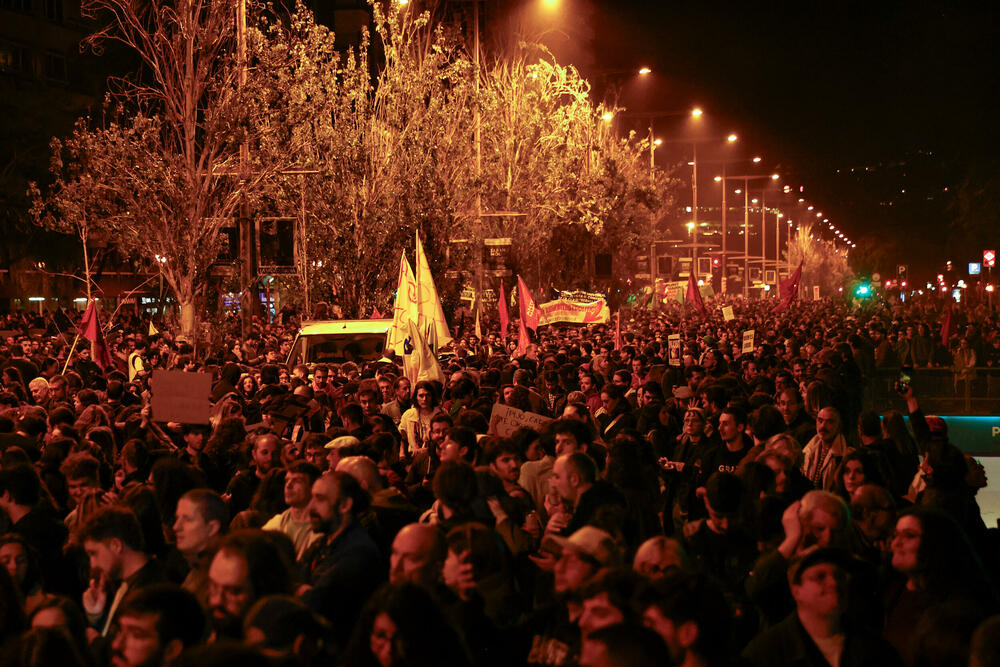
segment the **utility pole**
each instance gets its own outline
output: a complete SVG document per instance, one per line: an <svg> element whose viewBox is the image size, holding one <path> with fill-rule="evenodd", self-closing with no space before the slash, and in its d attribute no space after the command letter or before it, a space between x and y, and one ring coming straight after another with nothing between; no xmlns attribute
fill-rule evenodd
<svg viewBox="0 0 1000 667"><path fill-rule="evenodd" d="M765 193L762 192L761 197L761 243L762 261L761 270L762 284L766 285L766 214Z"/></svg>
<svg viewBox="0 0 1000 667"><path fill-rule="evenodd" d="M696 282L698 278L697 266L698 262L698 208L697 185L697 142L693 142L692 179L692 218L694 225L693 230L694 232L692 240L694 244L692 250L692 272Z"/></svg>
<svg viewBox="0 0 1000 667"><path fill-rule="evenodd" d="M743 298L747 299L749 294L748 290L749 282L749 193L748 188L749 178L744 178L744 263Z"/></svg>
<svg viewBox="0 0 1000 667"><path fill-rule="evenodd" d="M251 286L252 274L252 233L249 208L245 192L241 192L239 231L240 249L239 275L241 326L241 339L246 339L250 329L252 301ZM246 84L247 72L246 34L247 30L246 0L239 0L236 9L238 83L241 91ZM249 149L245 139L240 146L239 178L241 183L241 191L246 181L246 171L249 161Z"/></svg>
<svg viewBox="0 0 1000 667"><path fill-rule="evenodd" d="M727 238L728 234L727 229L727 195L726 172L726 163L723 161L721 182L722 190L722 266L720 286L723 294L727 294Z"/></svg>

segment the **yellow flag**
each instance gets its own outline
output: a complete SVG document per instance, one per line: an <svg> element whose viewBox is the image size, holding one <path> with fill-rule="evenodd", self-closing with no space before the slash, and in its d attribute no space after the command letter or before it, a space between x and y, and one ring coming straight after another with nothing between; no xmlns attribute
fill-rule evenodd
<svg viewBox="0 0 1000 667"><path fill-rule="evenodd" d="M438 296L425 252L418 233L416 237L416 279L418 287L418 324L428 343L436 350L443 347L453 340Z"/></svg>
<svg viewBox="0 0 1000 667"><path fill-rule="evenodd" d="M153 321L150 321L149 326L149 332L147 336L152 337L159 334L159 332L155 327L152 322Z"/></svg>

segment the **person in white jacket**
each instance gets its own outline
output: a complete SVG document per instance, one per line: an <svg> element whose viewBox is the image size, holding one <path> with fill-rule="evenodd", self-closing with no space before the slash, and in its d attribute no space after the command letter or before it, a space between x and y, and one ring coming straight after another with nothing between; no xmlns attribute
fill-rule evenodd
<svg viewBox="0 0 1000 667"><path fill-rule="evenodd" d="M806 445L803 451L804 460L802 468L803 475L813 483L817 489L831 491L835 484L835 473L844 457L854 450L848 446L842 431L842 424L839 412L830 405L821 409L817 415L816 422L817 433Z"/></svg>

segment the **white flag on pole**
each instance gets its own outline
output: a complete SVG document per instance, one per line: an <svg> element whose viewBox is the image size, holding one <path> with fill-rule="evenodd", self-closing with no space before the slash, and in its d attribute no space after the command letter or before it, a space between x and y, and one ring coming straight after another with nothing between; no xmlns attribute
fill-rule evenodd
<svg viewBox="0 0 1000 667"><path fill-rule="evenodd" d="M412 270L405 256L405 251L401 256L398 285L394 303L393 322L388 346L401 358L404 354L404 342L410 333L407 324L411 319L415 324L418 320L418 309L417 284Z"/></svg>

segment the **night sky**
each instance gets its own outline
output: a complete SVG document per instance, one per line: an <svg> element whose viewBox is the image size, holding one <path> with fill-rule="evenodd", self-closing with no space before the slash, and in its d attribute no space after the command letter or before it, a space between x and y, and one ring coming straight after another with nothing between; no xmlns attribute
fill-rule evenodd
<svg viewBox="0 0 1000 667"><path fill-rule="evenodd" d="M579 0L565 0L548 18L563 31L547 38L558 58L575 63L597 85L614 78L623 102L634 111L682 111L698 103L720 134L733 129L741 135L742 151L764 155L767 169L781 171L785 182L806 187L805 196L855 239L874 226L890 235L906 231L925 242L909 248L899 260L925 264L941 261L938 237L949 208L945 195L922 207L878 207L889 196L873 189L900 192L908 183L892 183L899 173L868 181L835 176L837 170L923 159L924 183L910 183L915 189L954 190L970 166L1000 150L998 126L998 25L996 3L938 3L915 0L871 0L867 2L657 2L593 0L587 7ZM642 65L652 67L656 81L639 85L625 73Z"/></svg>

